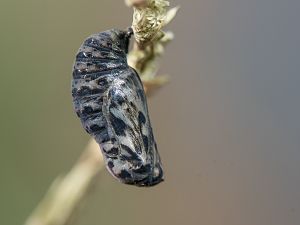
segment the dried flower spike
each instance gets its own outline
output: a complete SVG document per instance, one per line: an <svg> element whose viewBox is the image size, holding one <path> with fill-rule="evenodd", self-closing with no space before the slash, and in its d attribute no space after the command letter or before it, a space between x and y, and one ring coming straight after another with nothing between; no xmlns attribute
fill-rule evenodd
<svg viewBox="0 0 300 225"><path fill-rule="evenodd" d="M135 39L140 47L144 46L147 43L154 39L163 26L164 26L167 13L167 9L169 5L169 1L163 0L128 0L129 4L130 5L134 6L134 10L132 27L134 32Z"/></svg>

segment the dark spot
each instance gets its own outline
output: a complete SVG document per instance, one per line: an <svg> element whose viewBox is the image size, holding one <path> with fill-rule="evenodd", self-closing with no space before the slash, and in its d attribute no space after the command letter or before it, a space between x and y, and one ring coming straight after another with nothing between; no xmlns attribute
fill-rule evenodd
<svg viewBox="0 0 300 225"><path fill-rule="evenodd" d="M125 98L119 93L118 92L116 89L112 89L110 94L112 98L112 101L116 102L118 105L121 105L125 103Z"/></svg>
<svg viewBox="0 0 300 225"><path fill-rule="evenodd" d="M142 135L143 141L146 151L148 150L148 137L144 135Z"/></svg>
<svg viewBox="0 0 300 225"><path fill-rule="evenodd" d="M114 165L112 161L109 161L108 164L107 164L110 169L111 169L115 166Z"/></svg>
<svg viewBox="0 0 300 225"><path fill-rule="evenodd" d="M116 156L120 153L119 152L118 148L113 147L113 149L112 147L109 151L105 151L108 155L108 157L112 156Z"/></svg>
<svg viewBox="0 0 300 225"><path fill-rule="evenodd" d="M84 80L87 82L89 82L93 79L91 77L87 76L85 78L84 76Z"/></svg>
<svg viewBox="0 0 300 225"><path fill-rule="evenodd" d="M102 50L101 55L105 58L107 58L109 54L109 52L103 51Z"/></svg>
<svg viewBox="0 0 300 225"><path fill-rule="evenodd" d="M130 102L130 106L133 108L136 108L135 104L132 102Z"/></svg>
<svg viewBox="0 0 300 225"><path fill-rule="evenodd" d="M131 177L130 173L125 170L122 170L120 174L119 173L119 177L125 180L130 179L131 179Z"/></svg>
<svg viewBox="0 0 300 225"><path fill-rule="evenodd" d="M151 172L151 165L149 164L145 165L147 166L142 166L138 169L134 170L135 173L142 174L147 174Z"/></svg>
<svg viewBox="0 0 300 225"><path fill-rule="evenodd" d="M138 110L137 111L136 105L132 102L130 102L128 108L126 109L129 109L128 112L129 113L135 114Z"/></svg>
<svg viewBox="0 0 300 225"><path fill-rule="evenodd" d="M82 111L82 115L85 116L93 115L97 114L101 114L101 112L100 108L93 109L91 106L85 106Z"/></svg>
<svg viewBox="0 0 300 225"><path fill-rule="evenodd" d="M95 64L96 67L98 71L108 71L112 69L108 68L108 66L106 64L102 63L100 64Z"/></svg>
<svg viewBox="0 0 300 225"><path fill-rule="evenodd" d="M99 125L95 124L94 124L90 126L89 129L91 132L102 132L100 131L106 128L104 127L100 127Z"/></svg>
<svg viewBox="0 0 300 225"><path fill-rule="evenodd" d="M90 52L79 52L76 57L78 59L87 58L92 56L92 53Z"/></svg>
<svg viewBox="0 0 300 225"><path fill-rule="evenodd" d="M81 75L77 73L75 69L73 69L72 75L74 79L81 77L79 76Z"/></svg>
<svg viewBox="0 0 300 225"><path fill-rule="evenodd" d="M144 115L141 111L139 111L138 118L139 124L142 125L140 124L145 124L146 120L145 116Z"/></svg>
<svg viewBox="0 0 300 225"><path fill-rule="evenodd" d="M121 87L124 88L126 87L126 83L124 82L125 83L121 83Z"/></svg>
<svg viewBox="0 0 300 225"><path fill-rule="evenodd" d="M130 113L131 112L130 108L126 108L127 113Z"/></svg>
<svg viewBox="0 0 300 225"><path fill-rule="evenodd" d="M111 113L110 115L110 119L115 132L118 135L125 136L125 130L126 130L128 126L126 125L124 121L116 117Z"/></svg>
<svg viewBox="0 0 300 225"><path fill-rule="evenodd" d="M87 69L78 70L80 69L76 70L77 72L78 73L82 75L86 75L88 73Z"/></svg>
<svg viewBox="0 0 300 225"><path fill-rule="evenodd" d="M143 89L139 89L137 92L139 97L140 98L142 102L146 102L145 94Z"/></svg>
<svg viewBox="0 0 300 225"><path fill-rule="evenodd" d="M153 186L163 181L164 181L163 176L163 172L160 166L158 167L159 171L158 176L154 177L153 176L152 172L152 168L150 165L148 172L149 173L145 172L144 174L146 173L150 176L148 176L145 178L141 180L135 181L135 185L140 186Z"/></svg>
<svg viewBox="0 0 300 225"><path fill-rule="evenodd" d="M92 95L100 94L104 92L102 91L104 90L96 88L92 89L86 86L82 86L77 92L78 97L79 96Z"/></svg>
<svg viewBox="0 0 300 225"><path fill-rule="evenodd" d="M116 102L114 101L113 100L110 104L110 112L112 112L111 108L112 109L114 109L118 108L118 106Z"/></svg>
<svg viewBox="0 0 300 225"><path fill-rule="evenodd" d="M77 92L77 89L76 88L72 88L72 97L75 97Z"/></svg>
<svg viewBox="0 0 300 225"><path fill-rule="evenodd" d="M98 102L97 100L103 96L92 96L88 95L86 96L80 96L79 101L80 99L81 104L93 102L93 103L97 103Z"/></svg>
<svg viewBox="0 0 300 225"><path fill-rule="evenodd" d="M85 131L88 133L90 133L90 129L88 127L84 126Z"/></svg>
<svg viewBox="0 0 300 225"><path fill-rule="evenodd" d="M92 57L92 53L90 52L83 52L83 56L88 57Z"/></svg>
<svg viewBox="0 0 300 225"><path fill-rule="evenodd" d="M87 87L81 87L81 88L77 90L77 95L81 96L90 94L91 93L91 89Z"/></svg>
<svg viewBox="0 0 300 225"><path fill-rule="evenodd" d="M128 147L128 146L121 144L121 147L123 151L127 152L127 153L126 157L125 155L122 154L122 151L121 154L123 155L121 155L121 159L133 161L140 161L140 159L137 153ZM127 156L127 155L129 155L131 156Z"/></svg>
<svg viewBox="0 0 300 225"><path fill-rule="evenodd" d="M111 42L107 42L106 45L109 49L110 48L112 47L112 43Z"/></svg>
<svg viewBox="0 0 300 225"><path fill-rule="evenodd" d="M99 79L97 82L98 85L103 86L107 85L108 84L107 79Z"/></svg>
<svg viewBox="0 0 300 225"><path fill-rule="evenodd" d="M93 112L93 108L89 106L85 106L87 107L84 107L83 111L82 109L82 114L91 114L89 113Z"/></svg>
<svg viewBox="0 0 300 225"><path fill-rule="evenodd" d="M125 103L125 99L121 96L119 94L116 98L116 101L118 105L121 105Z"/></svg>

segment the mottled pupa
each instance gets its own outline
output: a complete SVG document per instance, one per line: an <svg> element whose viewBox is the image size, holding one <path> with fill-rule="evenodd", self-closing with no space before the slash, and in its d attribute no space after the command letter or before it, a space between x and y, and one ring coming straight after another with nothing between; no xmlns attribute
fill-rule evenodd
<svg viewBox="0 0 300 225"><path fill-rule="evenodd" d="M100 146L106 163L106 166L110 173L121 182L138 186L152 186L159 183L163 180L163 172L160 158L150 122L145 94L142 83L136 71L128 65L126 55L128 50L129 40L132 33L130 29L127 31L113 29L92 35L86 39L80 48L77 54L73 69L72 92L74 106L76 113L80 119L85 130L92 135Z"/></svg>

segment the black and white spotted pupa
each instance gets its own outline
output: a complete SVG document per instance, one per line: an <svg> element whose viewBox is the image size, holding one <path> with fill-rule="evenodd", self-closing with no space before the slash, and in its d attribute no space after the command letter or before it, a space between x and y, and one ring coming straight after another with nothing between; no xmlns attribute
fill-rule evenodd
<svg viewBox="0 0 300 225"><path fill-rule="evenodd" d="M86 39L80 48L77 54L73 70L72 93L75 111L80 119L85 130L94 137L100 146L106 163L106 166L110 173L121 182L138 186L152 186L159 183L163 180L163 173L160 158L154 138L149 118L146 99L142 83L136 71L127 64L126 54L128 50L129 39L133 31L124 31L113 29L92 35Z"/></svg>

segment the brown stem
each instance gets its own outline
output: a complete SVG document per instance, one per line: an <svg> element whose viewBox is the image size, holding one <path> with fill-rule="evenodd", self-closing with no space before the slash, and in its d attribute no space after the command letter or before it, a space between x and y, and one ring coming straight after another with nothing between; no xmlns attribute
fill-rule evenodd
<svg viewBox="0 0 300 225"><path fill-rule="evenodd" d="M45 196L31 215L26 222L25 225L63 225L67 224L79 204L88 193L88 191L93 184L97 175L104 167L104 163L98 144L92 139L88 144L80 158L70 171L70 172L63 176L58 177L53 183Z"/></svg>

